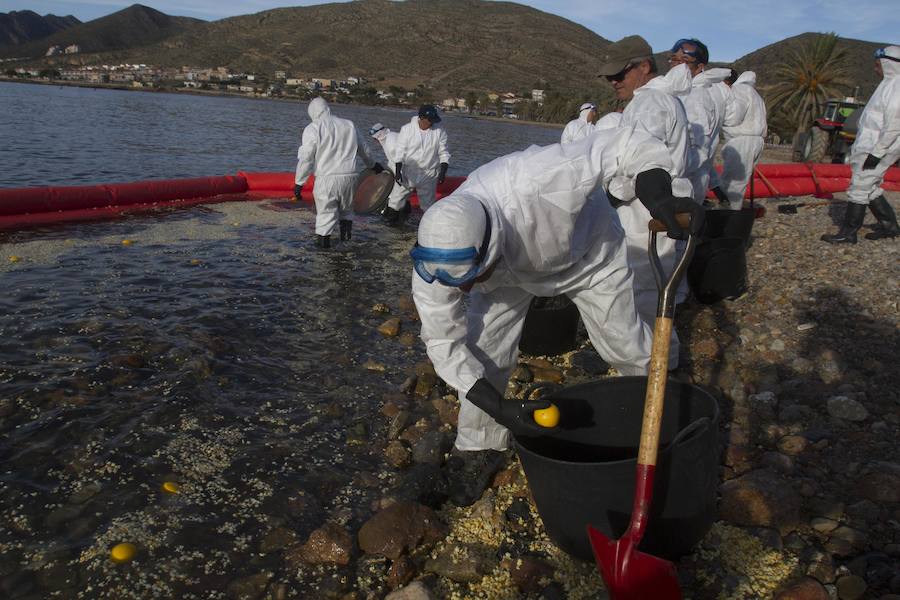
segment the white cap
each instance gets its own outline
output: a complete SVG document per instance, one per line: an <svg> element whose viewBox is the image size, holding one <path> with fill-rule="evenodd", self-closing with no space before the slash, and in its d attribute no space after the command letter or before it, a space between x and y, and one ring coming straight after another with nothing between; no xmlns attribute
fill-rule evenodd
<svg viewBox="0 0 900 600"><path fill-rule="evenodd" d="M585 102L587 103L584 103L580 106L579 113L583 112L583 111L591 109L596 110L596 106L595 104L590 102Z"/></svg>
<svg viewBox="0 0 900 600"><path fill-rule="evenodd" d="M431 206L425 213L420 222L418 232L418 242L421 247L446 250L474 248L478 251L483 244L487 225L486 213L482 205L477 199L462 195L451 195ZM475 258L468 263L425 263L426 269L432 273L441 268L453 277L461 277L467 273L475 263Z"/></svg>
<svg viewBox="0 0 900 600"><path fill-rule="evenodd" d="M892 57L892 58L900 60L900 46L891 45L884 48L884 53L888 56Z"/></svg>
<svg viewBox="0 0 900 600"><path fill-rule="evenodd" d="M369 130L369 134L374 137L380 132L385 129L385 127L382 123L378 122L371 126Z"/></svg>

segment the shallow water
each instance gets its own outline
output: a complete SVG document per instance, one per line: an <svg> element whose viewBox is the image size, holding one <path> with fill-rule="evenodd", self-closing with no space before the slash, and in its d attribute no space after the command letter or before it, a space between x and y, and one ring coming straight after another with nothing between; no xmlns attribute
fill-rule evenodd
<svg viewBox="0 0 900 600"><path fill-rule="evenodd" d="M330 518L356 532L395 476L381 456L386 424L379 411L383 395L396 391L425 352L380 335L376 329L388 316L371 309L382 302L417 336L417 323L400 306L409 289L408 253L414 229L388 230L371 217L358 219L353 242L322 253L311 246L314 213L307 204L283 211L283 205L262 201L211 205L132 218L2 234L0 244L0 432L0 578L3 595L45 597L223 597L230 581L268 572L296 597L315 597L326 583L355 577L356 561L346 568L286 570L280 552L262 553L262 538L275 526L294 530L300 541ZM107 182L293 168L300 108L289 103L0 84L0 100L12 110L0 112L0 134L16 141L0 149L0 186ZM447 117L457 174L496 156L535 143L553 142L558 130ZM397 126L406 120L409 112L359 107L336 107L334 111L367 125L376 119ZM116 566L107 559L110 546L131 541L140 548L136 563ZM181 493L169 495L160 489L164 481L177 482Z"/></svg>

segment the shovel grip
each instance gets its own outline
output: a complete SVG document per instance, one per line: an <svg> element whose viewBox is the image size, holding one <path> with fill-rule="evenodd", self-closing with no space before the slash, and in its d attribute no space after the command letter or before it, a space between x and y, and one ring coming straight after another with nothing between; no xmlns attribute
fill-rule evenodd
<svg viewBox="0 0 900 600"><path fill-rule="evenodd" d="M652 233L653 231L660 233L669 231L664 223L657 219L651 219L649 223L649 229ZM691 214L687 212L676 214L676 219L680 227L684 229L689 229L690 225L690 220Z"/></svg>
<svg viewBox="0 0 900 600"><path fill-rule="evenodd" d="M659 441L659 437L664 404L665 391L668 373L669 351L673 322L671 318L657 317L654 328L654 342L650 360L642 428L637 462L641 465L656 466Z"/></svg>

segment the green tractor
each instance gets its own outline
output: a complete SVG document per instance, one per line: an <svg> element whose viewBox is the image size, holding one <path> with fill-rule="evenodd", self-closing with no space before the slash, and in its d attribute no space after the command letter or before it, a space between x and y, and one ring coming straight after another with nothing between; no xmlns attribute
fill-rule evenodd
<svg viewBox="0 0 900 600"><path fill-rule="evenodd" d="M834 163L846 163L849 157L849 150L855 138L858 121L865 103L853 97L848 97L841 99L829 99L826 103L823 115L815 120L808 131L798 133L795 137L793 147L793 161L798 162L810 162L819 163L827 161Z"/></svg>

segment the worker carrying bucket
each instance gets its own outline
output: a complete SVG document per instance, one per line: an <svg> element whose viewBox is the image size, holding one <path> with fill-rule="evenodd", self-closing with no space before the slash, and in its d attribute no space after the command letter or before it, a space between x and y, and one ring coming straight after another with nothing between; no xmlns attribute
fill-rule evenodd
<svg viewBox="0 0 900 600"><path fill-rule="evenodd" d="M421 335L438 376L458 391L461 403L455 449L448 463L452 503L465 506L477 500L503 461L511 429L516 435L539 431L532 412L547 408L548 402L507 400L501 396L516 361L524 319L532 298L565 294L576 304L592 344L602 357L624 375L645 375L650 360L651 329L637 314L622 228L603 190L613 176L635 177L637 194L652 215L671 225L670 236L687 237L688 229L677 225L673 215L680 209L693 213L689 231L698 231L703 222L703 209L688 199L673 197L671 187L672 164L665 146L647 134L630 128L602 131L575 143L532 148L496 159L473 172L459 189L427 210L420 223L413 259L412 293L422 324Z"/></svg>

